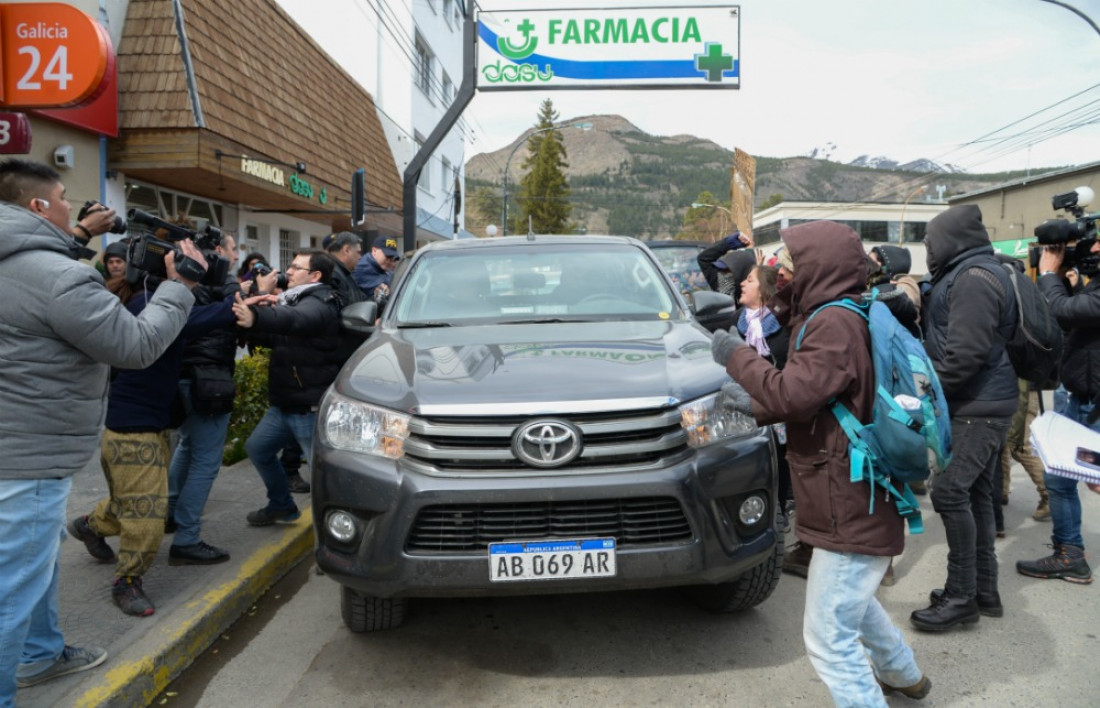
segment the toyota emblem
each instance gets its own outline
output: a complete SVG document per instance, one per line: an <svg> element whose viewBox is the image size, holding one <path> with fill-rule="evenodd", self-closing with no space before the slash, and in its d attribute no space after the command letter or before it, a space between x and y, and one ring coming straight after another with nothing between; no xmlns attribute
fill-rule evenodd
<svg viewBox="0 0 1100 708"><path fill-rule="evenodd" d="M551 468L563 466L574 460L580 454L582 447L580 431L570 423L560 420L545 419L531 422L520 427L513 436L512 449L517 458L528 465L539 468Z"/></svg>

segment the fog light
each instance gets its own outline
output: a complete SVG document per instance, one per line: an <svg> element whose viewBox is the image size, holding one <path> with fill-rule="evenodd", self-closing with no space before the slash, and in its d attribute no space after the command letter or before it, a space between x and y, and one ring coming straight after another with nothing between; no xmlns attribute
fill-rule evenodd
<svg viewBox="0 0 1100 708"><path fill-rule="evenodd" d="M739 511L739 519L744 525L749 526L756 524L762 519L767 506L765 500L761 497L757 495L752 495L744 500L741 505Z"/></svg>
<svg viewBox="0 0 1100 708"><path fill-rule="evenodd" d="M344 511L333 511L328 516L326 522L327 529L330 535L337 541L341 543L348 543L352 541L357 534L357 524L355 518L350 514Z"/></svg>

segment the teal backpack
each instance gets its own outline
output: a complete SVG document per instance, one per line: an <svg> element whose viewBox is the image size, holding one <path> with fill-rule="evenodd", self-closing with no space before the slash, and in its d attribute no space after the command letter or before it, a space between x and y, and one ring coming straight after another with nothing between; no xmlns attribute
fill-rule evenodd
<svg viewBox="0 0 1100 708"><path fill-rule="evenodd" d="M799 349L809 321L826 307L841 307L857 313L868 322L875 379L875 393L871 422L864 425L837 399L830 400L830 408L849 439L851 481L868 483L886 490L894 501L901 516L907 520L911 534L923 533L923 524L918 502L908 483L927 480L933 468L941 470L950 462L951 432L948 408L938 377L923 346L893 315L885 304L875 301L876 289L869 300L859 303L847 298L822 305L808 317L797 338L795 349ZM873 513L875 495L872 491L869 513Z"/></svg>

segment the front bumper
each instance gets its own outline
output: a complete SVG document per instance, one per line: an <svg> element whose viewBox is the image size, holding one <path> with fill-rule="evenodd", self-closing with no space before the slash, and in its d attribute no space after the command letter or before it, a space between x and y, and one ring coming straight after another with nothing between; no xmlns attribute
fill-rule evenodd
<svg viewBox="0 0 1100 708"><path fill-rule="evenodd" d="M730 581L769 559L778 538L775 528L776 485L774 447L765 428L757 434L690 451L673 464L654 470L611 470L555 475L542 471L464 475L426 473L415 466L392 460L314 446L312 475L316 554L319 567L341 584L375 597L493 596L632 589L708 584ZM618 545L616 577L503 583L490 582L488 550L436 551L410 550L408 539L421 509L443 505L495 505L644 498L670 499L679 504L691 532L677 541ZM326 517L336 509L352 513L359 531L350 543L338 543L326 529ZM762 521L746 528L736 517L741 501L755 493L768 501ZM525 537L506 540L541 540Z"/></svg>

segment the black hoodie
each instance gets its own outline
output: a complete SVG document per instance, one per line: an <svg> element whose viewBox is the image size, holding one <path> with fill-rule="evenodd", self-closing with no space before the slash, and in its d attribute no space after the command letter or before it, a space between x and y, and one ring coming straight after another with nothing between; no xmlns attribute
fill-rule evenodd
<svg viewBox="0 0 1100 708"><path fill-rule="evenodd" d="M1014 301L1007 297L1007 275L996 259L977 206L964 205L950 208L929 221L926 233L927 265L933 284L922 318L925 331L925 346L933 362L947 398L952 416L1011 417L1017 408L1018 386L1016 376L1003 344L1013 332L1016 315Z"/></svg>

